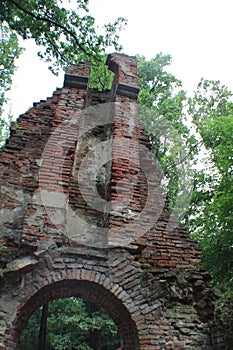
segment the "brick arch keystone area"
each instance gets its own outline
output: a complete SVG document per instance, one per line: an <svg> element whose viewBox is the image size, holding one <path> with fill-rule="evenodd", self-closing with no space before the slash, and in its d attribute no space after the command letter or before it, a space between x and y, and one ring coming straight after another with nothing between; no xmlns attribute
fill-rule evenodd
<svg viewBox="0 0 233 350"><path fill-rule="evenodd" d="M137 99L139 92L136 57L115 53L108 56L107 65L115 75L111 90L101 92L89 87L90 64L86 62L70 66L66 72L63 87L58 89L47 100L38 102L17 120L17 128L12 124L10 137L1 153L0 164L0 350L20 350L20 335L27 319L41 305L51 300L73 296L78 296L96 303L105 308L118 327L121 337L123 350L223 350L227 348L223 328L216 316L214 305L217 296L211 285L210 275L201 264L201 251L196 242L190 238L185 228L170 215L167 201L161 190L159 170L151 154L149 138L139 122Z"/></svg>
<svg viewBox="0 0 233 350"><path fill-rule="evenodd" d="M118 328L122 343L123 348L127 350L133 349L137 349L138 340L137 327L136 323L138 324L142 323L141 316L134 310L132 310L133 304L129 295L119 285L115 284L112 286L110 279L100 273L82 269L81 271L73 270L69 270L69 275L63 276L59 273L53 274L53 283L49 282L45 275L43 278L43 283L38 285L39 289L38 292L30 296L25 296L22 304L18 306L16 316L13 322L12 342L17 344L16 349L20 347L20 339L21 333L24 328L27 321L31 314L40 306L50 301L61 298L67 298L72 296L81 298L96 303L107 311L109 315L114 321ZM72 275L77 275L75 279L68 279Z"/></svg>

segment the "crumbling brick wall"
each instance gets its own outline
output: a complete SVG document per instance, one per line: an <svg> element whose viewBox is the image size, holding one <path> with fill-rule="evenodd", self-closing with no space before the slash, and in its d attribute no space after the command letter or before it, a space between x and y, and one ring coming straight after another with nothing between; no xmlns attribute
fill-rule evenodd
<svg viewBox="0 0 233 350"><path fill-rule="evenodd" d="M83 297L104 307L118 326L123 350L190 349L225 349L221 329L214 317L214 292L210 286L210 276L200 264L201 253L197 243L190 239L185 229L175 223L172 230L167 226L172 224L166 200L161 193L159 172L149 150L149 142L138 121L137 98L139 92L135 57L117 54L108 56L107 64L115 74L112 91L99 92L87 87L90 68L88 63L70 67L66 73L63 87L54 92L52 97L35 105L19 118L16 126L11 128L11 136L1 154L0 167L0 202L1 240L7 245L2 263L2 271L0 299L0 349L20 349L20 335L30 315L41 305L51 300L73 296Z"/></svg>

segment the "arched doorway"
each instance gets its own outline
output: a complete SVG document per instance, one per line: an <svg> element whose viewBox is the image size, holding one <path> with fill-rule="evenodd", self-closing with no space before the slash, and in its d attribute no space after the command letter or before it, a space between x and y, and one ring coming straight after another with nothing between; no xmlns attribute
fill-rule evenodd
<svg viewBox="0 0 233 350"><path fill-rule="evenodd" d="M121 342L117 326L104 309L100 307L96 304L81 298L74 297L58 299L52 301L37 309L28 320L27 324L22 333L21 338L21 350L50 350L54 349L73 350L115 350L121 347Z"/></svg>
<svg viewBox="0 0 233 350"><path fill-rule="evenodd" d="M27 300L27 301L18 312L14 322L14 331L16 348L20 350L20 340L22 332L30 316L41 306L53 300L58 299L73 297L81 298L96 304L105 309L108 314L115 323L119 331L122 347L125 350L134 350L138 349L138 339L136 326L129 312L120 300L112 293L100 285L96 283L84 280L62 280L64 281L55 282L42 288Z"/></svg>

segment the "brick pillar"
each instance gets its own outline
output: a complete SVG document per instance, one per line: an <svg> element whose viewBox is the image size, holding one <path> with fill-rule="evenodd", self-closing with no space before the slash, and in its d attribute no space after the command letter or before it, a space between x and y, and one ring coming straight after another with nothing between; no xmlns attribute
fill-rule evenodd
<svg viewBox="0 0 233 350"><path fill-rule="evenodd" d="M150 152L142 142L144 130L139 123L138 118L138 114L137 99L139 91L136 58L117 54L113 54L108 57L107 63L109 67L115 74L115 78L112 90L112 98L114 102L112 157L112 164L110 198L113 208L109 220L109 245L114 246L118 245L123 246L130 246L149 229L162 208L162 197L160 192L158 170Z"/></svg>

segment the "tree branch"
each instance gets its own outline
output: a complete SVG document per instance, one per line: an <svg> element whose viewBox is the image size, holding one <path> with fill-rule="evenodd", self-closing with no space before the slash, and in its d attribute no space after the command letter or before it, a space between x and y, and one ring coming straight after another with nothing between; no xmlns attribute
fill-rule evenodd
<svg viewBox="0 0 233 350"><path fill-rule="evenodd" d="M94 57L93 54L87 52L84 47L80 44L76 35L73 31L66 28L66 27L47 17L43 17L36 15L33 13L24 8L23 6L14 0L10 0L10 2L14 4L17 8L29 16L39 21L47 22L61 29L66 33L70 35L75 41L75 42L81 51L82 51L87 55Z"/></svg>

